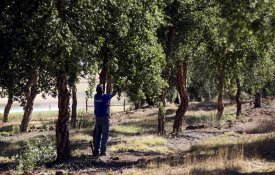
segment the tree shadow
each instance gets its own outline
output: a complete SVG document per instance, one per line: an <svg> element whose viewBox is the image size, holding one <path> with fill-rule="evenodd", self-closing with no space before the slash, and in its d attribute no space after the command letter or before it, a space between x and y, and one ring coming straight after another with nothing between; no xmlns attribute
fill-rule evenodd
<svg viewBox="0 0 275 175"><path fill-rule="evenodd" d="M188 110L191 111L198 111L202 110L205 111L209 111L216 110L217 108L217 103L215 102L202 102L198 103L190 103L189 107L188 105ZM230 106L234 104L235 103L229 102L224 102L224 106L227 107L225 106Z"/></svg>
<svg viewBox="0 0 275 175"><path fill-rule="evenodd" d="M117 170L119 169L133 166L137 164L137 162L136 160L132 161L128 160L113 160L112 158L96 159L93 156L89 155L82 155L78 157L71 157L70 160L60 163L54 163L56 162L50 163L49 162L46 166L49 168L61 169L65 169L69 167L70 170L77 171L85 169L92 168L102 169L102 168L106 169L110 169Z"/></svg>
<svg viewBox="0 0 275 175"><path fill-rule="evenodd" d="M16 169L17 164L14 162L4 162L6 163L0 162L0 175L2 171L3 172L13 169Z"/></svg>
<svg viewBox="0 0 275 175"><path fill-rule="evenodd" d="M238 168L231 168L233 169L217 170L212 171L208 170L196 169L191 170L190 174L195 175L205 175L203 174L212 175L274 175L275 173L275 171L271 172L258 172L244 173L240 173Z"/></svg>
<svg viewBox="0 0 275 175"><path fill-rule="evenodd" d="M201 146L195 146L191 147L191 151L195 152L198 151L212 152L214 155L218 155L221 152L227 151L227 157L224 158L230 159L234 158L234 155L238 155L243 154L243 157L251 159L257 157L255 158L263 159L267 161L275 161L275 149L274 151L275 145L275 138L270 137L272 138L266 138L262 140L246 143L240 144L242 143L230 144L226 145L209 147Z"/></svg>

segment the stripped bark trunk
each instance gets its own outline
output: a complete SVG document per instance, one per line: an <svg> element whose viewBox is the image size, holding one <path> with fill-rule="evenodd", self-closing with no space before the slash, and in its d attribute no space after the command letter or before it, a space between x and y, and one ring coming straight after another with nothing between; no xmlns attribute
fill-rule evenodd
<svg viewBox="0 0 275 175"><path fill-rule="evenodd" d="M25 92L26 101L26 105L24 107L24 112L20 127L20 132L26 132L28 127L29 122L31 118L31 116L33 109L34 101L36 97L37 93L38 95L37 88L37 75L34 73L32 77L30 79L27 85L27 90Z"/></svg>
<svg viewBox="0 0 275 175"><path fill-rule="evenodd" d="M259 90L257 93L256 91L255 97L254 108L260 108L262 105L262 94Z"/></svg>
<svg viewBox="0 0 275 175"><path fill-rule="evenodd" d="M237 119L238 119L241 113L242 106L240 98L241 92L240 79L238 78L236 78L237 90L235 98L237 106L237 110L236 113Z"/></svg>
<svg viewBox="0 0 275 175"><path fill-rule="evenodd" d="M70 115L69 108L70 93L67 86L67 78L65 73L63 73L57 77L57 81L58 99L58 109L59 107L58 119L56 123L56 136L57 156L57 161L60 162L68 159L71 157L71 153L69 137L68 123Z"/></svg>
<svg viewBox="0 0 275 175"><path fill-rule="evenodd" d="M8 101L5 107L4 112L3 118L3 122L7 122L8 121L8 117L11 107L13 103L13 95L14 94L10 93L8 95Z"/></svg>
<svg viewBox="0 0 275 175"><path fill-rule="evenodd" d="M72 87L72 111L71 122L71 126L72 128L76 128L77 112L77 91L75 83Z"/></svg>
<svg viewBox="0 0 275 175"><path fill-rule="evenodd" d="M179 108L177 109L173 127L173 133L177 133L182 131L182 125L184 116L187 110L189 101L187 87L187 71L188 63L189 62L185 61L183 63L178 66L177 79L177 89L179 93L181 100Z"/></svg>
<svg viewBox="0 0 275 175"><path fill-rule="evenodd" d="M220 120L223 114L224 109L223 96L224 83L225 75L225 69L224 65L220 65L219 68L218 85L218 90L219 92L217 104L217 112L216 117L217 121L221 121Z"/></svg>

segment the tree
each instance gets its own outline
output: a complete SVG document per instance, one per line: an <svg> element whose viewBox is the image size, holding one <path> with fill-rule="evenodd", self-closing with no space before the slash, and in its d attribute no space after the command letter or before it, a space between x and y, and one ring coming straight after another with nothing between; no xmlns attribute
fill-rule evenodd
<svg viewBox="0 0 275 175"><path fill-rule="evenodd" d="M3 38L4 44L1 48L1 62L3 62L1 76L1 88L9 94L9 104L14 100L19 101L24 108L24 114L20 128L21 132L26 132L32 111L34 99L39 92L46 92L47 90L45 84L49 84L52 83L45 74L41 67L37 58L40 58L44 56L43 48L45 34L42 35L43 32L40 24L45 22L45 18L40 18L41 10L38 5L38 2L34 3L18 1L9 1L2 4L1 19L1 27L2 25L1 35ZM43 13L47 13L45 10Z"/></svg>
<svg viewBox="0 0 275 175"><path fill-rule="evenodd" d="M172 59L172 62L178 66L175 67L176 75L177 89L181 100L180 105L176 113L175 119L173 127L173 132L176 133L180 132L182 125L184 116L188 106L189 100L187 88L188 71L188 67L189 63L194 57L198 56L198 49L203 42L204 32L209 30L209 26L213 23L210 19L216 14L215 4L202 1L198 2L190 1L186 1L175 0L171 1L168 1L164 10L165 10L167 22L167 26L166 30L161 29L165 34L160 35L164 38L163 44L166 51L166 55L168 60ZM163 92L165 96L165 88ZM172 68L170 66L170 71Z"/></svg>
<svg viewBox="0 0 275 175"><path fill-rule="evenodd" d="M151 1L147 0L139 1L132 1L118 0L116 1L102 1L96 4L98 9L98 13L104 14L101 18L97 18L97 35L102 38L102 46L98 55L100 82L104 84L107 83L107 93L111 90L112 85L119 85L129 96L131 100L135 105L135 108L140 108L141 102L147 98L151 98L153 102L158 96L163 82L159 74L164 64L162 47L158 44L155 32L161 21L161 13L158 5L159 1Z"/></svg>
<svg viewBox="0 0 275 175"><path fill-rule="evenodd" d="M237 106L237 116L240 116L241 109L240 94L243 80L248 74L241 74L248 71L245 71L246 65L254 66L250 65L257 62L263 65L267 65L267 58L265 54L270 44L270 38L274 38L272 33L271 21L272 5L269 1L265 2L251 1L242 1L238 2L226 1L218 1L221 8L221 16L224 25L220 29L223 40L223 49L220 49L221 53L225 53L223 59L222 63L224 67L220 72L220 78L226 73L227 78L230 82L235 81L237 88L236 98ZM222 114L221 108L219 108L221 103L219 101L217 117L219 119ZM262 81L266 81L264 77L270 77L267 72L262 75ZM256 56L258 61L254 62L252 54ZM251 86L257 86L255 83ZM248 70L251 72L250 67Z"/></svg>

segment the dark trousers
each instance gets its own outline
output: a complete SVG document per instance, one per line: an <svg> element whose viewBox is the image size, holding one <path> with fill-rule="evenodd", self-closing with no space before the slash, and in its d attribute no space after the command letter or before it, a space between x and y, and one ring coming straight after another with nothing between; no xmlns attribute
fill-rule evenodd
<svg viewBox="0 0 275 175"><path fill-rule="evenodd" d="M103 117L96 117L95 134L95 154L98 155L99 153L104 154L106 152L106 148L109 134L109 116L105 116Z"/></svg>

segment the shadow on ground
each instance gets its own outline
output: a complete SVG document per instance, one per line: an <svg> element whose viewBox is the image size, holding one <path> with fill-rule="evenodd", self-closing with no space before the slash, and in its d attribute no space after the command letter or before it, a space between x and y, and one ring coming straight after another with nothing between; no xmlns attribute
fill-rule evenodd
<svg viewBox="0 0 275 175"><path fill-rule="evenodd" d="M211 171L203 170L195 170L197 169L190 171L190 174L195 175L207 175L205 174L210 175L274 175L275 173L275 171L271 172L258 172L244 173L240 173L238 169L234 169L220 170Z"/></svg>
<svg viewBox="0 0 275 175"><path fill-rule="evenodd" d="M113 169L117 170L121 168L125 168L133 166L137 164L138 162L139 161L121 160L112 160L112 158L108 159L96 159L92 156L90 155L82 155L79 157L73 157L68 161L58 164L54 163L50 163L46 166L49 168L60 169L65 169L69 168L69 170L73 171L77 171L92 168L96 168L100 169L103 168L109 169Z"/></svg>

